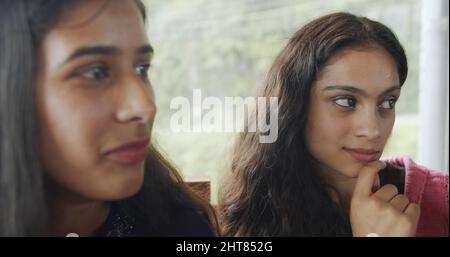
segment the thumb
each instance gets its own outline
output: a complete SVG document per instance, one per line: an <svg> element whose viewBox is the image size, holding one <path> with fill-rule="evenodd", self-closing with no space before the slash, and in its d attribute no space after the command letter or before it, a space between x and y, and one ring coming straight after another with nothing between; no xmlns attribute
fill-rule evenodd
<svg viewBox="0 0 450 257"><path fill-rule="evenodd" d="M380 176L377 172L374 177L373 185L371 191L373 193L379 190L381 186L381 183Z"/></svg>
<svg viewBox="0 0 450 257"><path fill-rule="evenodd" d="M354 196L370 196L374 187L379 187L380 185L379 179L378 172L384 168L385 168L386 164L381 161L375 161L370 163L369 163L360 170L354 191Z"/></svg>

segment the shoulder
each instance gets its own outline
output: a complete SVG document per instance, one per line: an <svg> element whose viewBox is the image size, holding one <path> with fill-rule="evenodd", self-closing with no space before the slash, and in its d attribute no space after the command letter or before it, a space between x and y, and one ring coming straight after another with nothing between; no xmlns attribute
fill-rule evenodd
<svg viewBox="0 0 450 257"><path fill-rule="evenodd" d="M146 219L136 217L134 212L127 211L114 202L111 206L110 212L105 222L99 232L99 236L106 237L170 237L174 236L185 237L213 237L214 235L207 218L195 210L187 208L177 208L172 212L167 214L168 222L157 222L153 224Z"/></svg>
<svg viewBox="0 0 450 257"><path fill-rule="evenodd" d="M405 168L405 194L410 200L410 201L420 205L421 211L421 217L418 226L418 235L441 236L439 235L448 236L449 212L449 177L448 173L433 170L417 164L410 158L406 156L399 156L397 157L393 157L385 158L384 161Z"/></svg>
<svg viewBox="0 0 450 257"><path fill-rule="evenodd" d="M416 203L420 203L425 200L425 196L434 198L436 200L440 200L448 202L448 194L449 176L447 172L436 171L417 164L408 156L398 156L385 158L382 161L401 167L405 168L405 192L410 198L410 200Z"/></svg>
<svg viewBox="0 0 450 257"><path fill-rule="evenodd" d="M214 235L207 218L203 214L198 211L192 209L186 208L181 208L183 209L178 209L170 226L167 232L167 236L175 236L198 237L213 237Z"/></svg>

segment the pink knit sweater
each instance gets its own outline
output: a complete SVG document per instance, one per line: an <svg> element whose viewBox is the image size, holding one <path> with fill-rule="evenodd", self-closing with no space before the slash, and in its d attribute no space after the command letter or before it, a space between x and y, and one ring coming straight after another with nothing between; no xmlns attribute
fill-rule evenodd
<svg viewBox="0 0 450 257"><path fill-rule="evenodd" d="M449 177L448 173L444 172L433 171L415 163L408 156L400 156L396 157L392 157L384 158L383 161L390 163L394 165L404 167L406 171L405 184L405 194L409 199L410 201L420 205L421 209L421 214L418 225L416 236L449 236Z"/></svg>

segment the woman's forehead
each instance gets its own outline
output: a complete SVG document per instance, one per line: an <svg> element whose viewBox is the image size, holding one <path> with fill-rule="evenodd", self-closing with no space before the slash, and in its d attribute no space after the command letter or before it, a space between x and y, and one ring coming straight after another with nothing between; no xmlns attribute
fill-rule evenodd
<svg viewBox="0 0 450 257"><path fill-rule="evenodd" d="M59 26L76 26L102 16L104 14L113 15L118 20L123 19L123 18L127 19L130 13L134 13L142 19L142 18L137 5L135 1L107 0L83 0L81 1L76 1L75 3L65 10L64 14L60 17L59 22Z"/></svg>
<svg viewBox="0 0 450 257"><path fill-rule="evenodd" d="M75 5L65 13L57 24L53 27L49 33L57 33L61 36L68 37L72 41L86 41L113 40L114 37L126 39L124 42L133 40L138 36L145 36L145 29L142 16L135 1L99 0L93 0L91 1L82 1ZM138 35L134 34L139 31Z"/></svg>
<svg viewBox="0 0 450 257"><path fill-rule="evenodd" d="M392 56L384 50L380 48L369 48L367 49L349 49L341 51L332 57L320 71L320 75L318 79L335 78L347 78L349 77L361 80L368 79L373 79L388 80L392 82L398 81L398 73L396 63Z"/></svg>
<svg viewBox="0 0 450 257"><path fill-rule="evenodd" d="M70 9L61 21L45 35L43 42L43 50L53 55L57 54L61 58L65 58L70 54L80 48L87 47L104 46L108 46L116 48L124 52L131 51L148 44L146 32L142 17L134 1L117 1L113 0L107 1L96 0L92 1L83 1L75 6L72 11ZM85 12L86 8L89 11Z"/></svg>

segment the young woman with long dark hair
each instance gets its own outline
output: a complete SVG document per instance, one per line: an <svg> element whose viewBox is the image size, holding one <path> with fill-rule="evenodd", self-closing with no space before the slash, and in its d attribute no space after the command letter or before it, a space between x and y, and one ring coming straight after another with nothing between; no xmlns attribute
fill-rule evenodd
<svg viewBox="0 0 450 257"><path fill-rule="evenodd" d="M397 157L379 161L395 121L395 105L407 76L407 58L401 45L392 31L381 23L346 13L335 13L317 19L307 24L295 33L275 60L269 71L262 92L264 97L278 97L278 139L272 144L260 144L257 133L243 132L237 143L229 175L221 190L219 206L224 235L235 236L364 236L369 235L392 236L448 236L448 174L429 170L416 164L408 157Z"/></svg>
<svg viewBox="0 0 450 257"><path fill-rule="evenodd" d="M213 209L188 189L175 169L151 144L151 131L156 111L152 87L147 74L153 52L146 35L144 5L139 1L93 0L88 1L70 0L1 0L0 8L0 236L64 236L72 232L82 236L212 236L216 227Z"/></svg>

